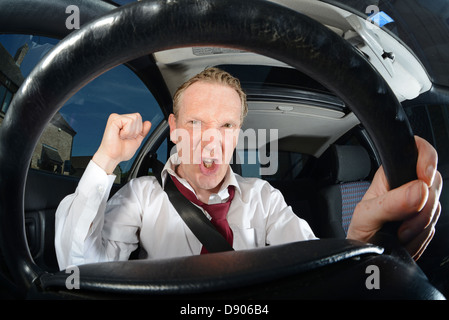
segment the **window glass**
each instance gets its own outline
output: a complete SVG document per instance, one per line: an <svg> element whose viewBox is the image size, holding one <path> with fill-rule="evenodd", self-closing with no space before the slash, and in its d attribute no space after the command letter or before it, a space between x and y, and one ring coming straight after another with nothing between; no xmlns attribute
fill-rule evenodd
<svg viewBox="0 0 449 320"><path fill-rule="evenodd" d="M415 134L423 138L432 143L433 146L437 149L439 169L445 178L449 176L449 116L448 105L425 105L421 106L409 107L405 109L413 130Z"/></svg>
<svg viewBox="0 0 449 320"><path fill-rule="evenodd" d="M163 119L163 114L151 93L136 75L124 65L120 65L97 78L84 87L70 99L63 106L50 122L41 137L32 156L31 168L42 170L64 175L81 176L91 158L99 147L108 117L112 113L122 114L139 112L144 120L151 121L153 131ZM23 80L42 57L56 44L55 40L42 37L15 35L0 35L0 45L9 52L9 67L15 71L11 76L15 82L19 82ZM119 165L115 172L117 176L115 183L125 183L135 157L130 160ZM160 161L165 161L163 155L159 155ZM17 83L17 89L22 83ZM20 59L19 64L15 59Z"/></svg>
<svg viewBox="0 0 449 320"><path fill-rule="evenodd" d="M12 98L12 93L8 90L6 90L1 107L1 111L5 114L11 102Z"/></svg>
<svg viewBox="0 0 449 320"><path fill-rule="evenodd" d="M0 85L0 104L1 106L3 102L6 95L7 89L2 85Z"/></svg>
<svg viewBox="0 0 449 320"><path fill-rule="evenodd" d="M0 110L3 114L6 113L7 110L12 99L12 92L10 91L4 86L0 84Z"/></svg>
<svg viewBox="0 0 449 320"><path fill-rule="evenodd" d="M268 181L283 180L293 180L299 175L310 157L311 156L295 152L281 151L276 151L276 153L267 153L266 151L256 150L238 150L239 160L241 164L242 176L247 177L255 177L264 179Z"/></svg>

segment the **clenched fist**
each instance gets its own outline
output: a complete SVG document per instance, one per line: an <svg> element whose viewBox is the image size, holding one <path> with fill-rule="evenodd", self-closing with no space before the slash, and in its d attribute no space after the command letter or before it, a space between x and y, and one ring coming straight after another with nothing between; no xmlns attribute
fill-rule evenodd
<svg viewBox="0 0 449 320"><path fill-rule="evenodd" d="M109 174L111 174L119 163L131 159L141 144L143 140L149 132L152 124L148 121L142 121L142 116L138 113L128 114L123 115L113 114L109 116L101 144L99 148L92 158L94 162Z"/></svg>

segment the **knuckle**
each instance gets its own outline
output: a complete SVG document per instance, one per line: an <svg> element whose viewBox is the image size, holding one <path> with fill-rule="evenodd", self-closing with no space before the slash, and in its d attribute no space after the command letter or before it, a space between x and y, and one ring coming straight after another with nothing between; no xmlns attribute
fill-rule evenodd
<svg viewBox="0 0 449 320"><path fill-rule="evenodd" d="M443 184L443 179L441 173L438 171L437 170L435 177L435 181L438 187L441 188Z"/></svg>

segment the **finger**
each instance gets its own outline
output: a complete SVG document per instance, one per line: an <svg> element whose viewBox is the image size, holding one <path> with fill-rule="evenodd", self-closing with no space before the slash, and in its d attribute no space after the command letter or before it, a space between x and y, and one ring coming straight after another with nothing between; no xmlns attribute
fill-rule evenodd
<svg viewBox="0 0 449 320"><path fill-rule="evenodd" d="M430 143L423 139L415 135L415 141L417 146L418 152L417 169L417 173L418 179L422 180L430 187L433 183L435 177L438 159L438 156L436 151Z"/></svg>
<svg viewBox="0 0 449 320"><path fill-rule="evenodd" d="M415 180L372 199L366 199L360 202L357 206L351 221L350 227L348 231L348 236L359 240L363 239L367 240L380 230L386 222L401 221L408 219L413 215L422 210L426 203L429 191L425 183L419 180Z"/></svg>
<svg viewBox="0 0 449 320"><path fill-rule="evenodd" d="M151 126L152 125L150 121L145 121L143 124L142 128L141 135L143 138L146 137L149 132L150 132Z"/></svg>
<svg viewBox="0 0 449 320"><path fill-rule="evenodd" d="M379 204L377 206L379 218L385 222L409 219L411 214L415 214L423 209L427 202L429 194L429 190L424 182L418 180L414 180L385 194L380 197L381 198L373 200Z"/></svg>
<svg viewBox="0 0 449 320"><path fill-rule="evenodd" d="M408 245L406 246L406 250L410 253L411 257L416 261L420 258L433 238L435 231L436 230L432 229L430 235L422 235L421 234L419 238L417 238L416 245ZM420 241L419 243L417 242Z"/></svg>
<svg viewBox="0 0 449 320"><path fill-rule="evenodd" d="M435 227L440 215L441 211L441 206L439 203L433 216L432 220L426 228L411 241L404 246L407 250L415 260L418 260L427 247L431 241L435 233Z"/></svg>
<svg viewBox="0 0 449 320"><path fill-rule="evenodd" d="M107 121L105 132L106 133L108 133L112 131L112 133L119 134L120 130L121 130L121 126L118 120L120 117L121 116L115 113L111 113Z"/></svg>
<svg viewBox="0 0 449 320"><path fill-rule="evenodd" d="M438 171L435 177L434 182L431 188L429 188L429 195L425 205L422 210L421 210L415 215L403 222L398 231L399 238L402 243L406 244L414 239L434 221L435 221L435 215L438 211L440 206L439 199L442 189L442 179L441 175Z"/></svg>
<svg viewBox="0 0 449 320"><path fill-rule="evenodd" d="M134 139L136 138L141 134L142 130L142 119L140 115L141 114L136 113L134 114L130 114L124 115L120 118L122 129L121 127L120 134L120 138L123 139Z"/></svg>

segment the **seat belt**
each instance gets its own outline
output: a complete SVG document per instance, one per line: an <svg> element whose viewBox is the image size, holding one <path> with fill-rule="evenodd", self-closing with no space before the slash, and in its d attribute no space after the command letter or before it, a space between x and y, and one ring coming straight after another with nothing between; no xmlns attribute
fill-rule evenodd
<svg viewBox="0 0 449 320"><path fill-rule="evenodd" d="M215 227L205 215L202 211L187 199L182 194L177 188L169 175L166 180L164 191L166 192L171 202L178 213L190 229L207 250L210 253L228 251L234 250L230 244L226 240L217 230ZM158 180L162 187L162 180L158 177Z"/></svg>

